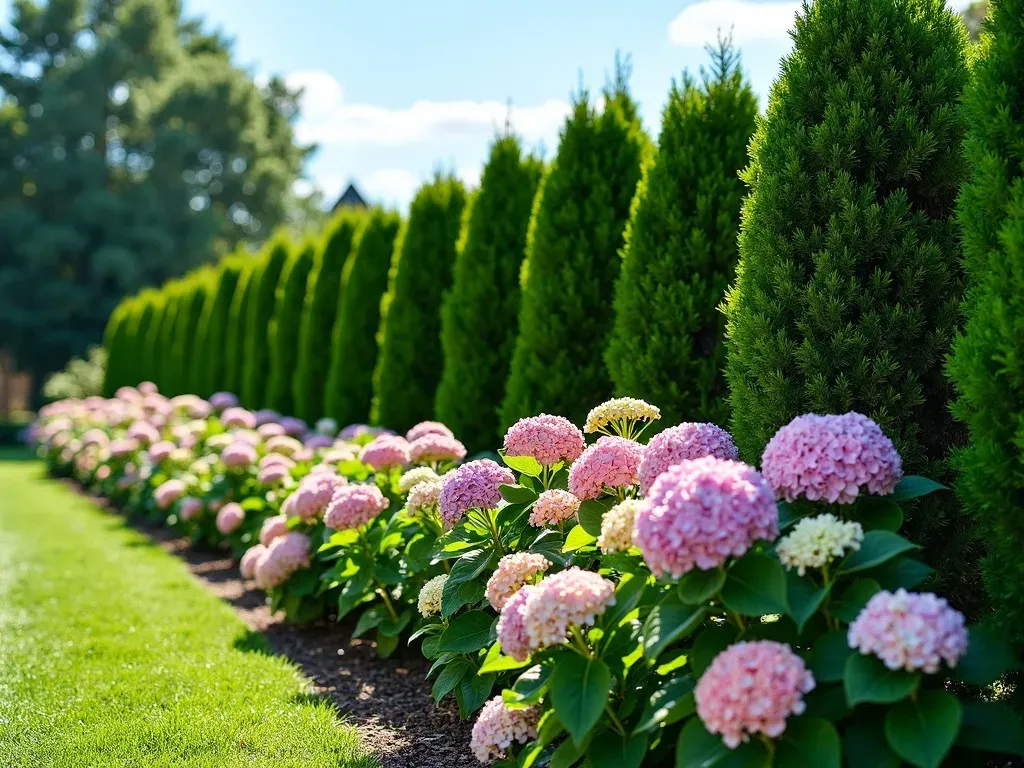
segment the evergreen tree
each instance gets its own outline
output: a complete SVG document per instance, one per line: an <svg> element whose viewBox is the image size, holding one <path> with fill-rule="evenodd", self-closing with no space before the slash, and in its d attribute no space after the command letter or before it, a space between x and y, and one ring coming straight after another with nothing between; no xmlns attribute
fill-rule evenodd
<svg viewBox="0 0 1024 768"><path fill-rule="evenodd" d="M739 213L744 188L738 174L747 161L746 147L754 128L758 101L739 68L738 56L730 41L720 41L718 48L711 51L712 71L702 73L701 83L685 73L681 86L673 84L664 113L657 152L639 185L625 237L621 272L615 289L615 321L605 358L617 395L642 398L662 408L661 427L685 421L708 421L725 426L729 415L724 378L724 318L717 309L735 272Z"/></svg>
<svg viewBox="0 0 1024 768"><path fill-rule="evenodd" d="M324 414L326 385L330 364L330 346L342 287L342 274L351 250L353 239L363 216L362 212L349 210L341 213L331 222L317 250L306 293L306 302L300 329L298 366L293 383L295 415L311 423Z"/></svg>
<svg viewBox="0 0 1024 768"><path fill-rule="evenodd" d="M165 381L164 393L171 396L189 393L189 384L187 380L188 364L188 354L194 342L194 336L203 297L200 291L200 287L203 271L197 271L186 276L181 282L180 297L170 341L166 372L163 377Z"/></svg>
<svg viewBox="0 0 1024 768"><path fill-rule="evenodd" d="M525 251L528 223L543 167L539 160L523 153L519 140L507 134L495 141L483 170L479 189L468 206L454 264L452 289L443 302L441 320L441 341L443 353L443 371L436 397L436 413L472 451L490 448L498 429L498 409L502 400L517 329L516 321L520 299L519 274Z"/></svg>
<svg viewBox="0 0 1024 768"><path fill-rule="evenodd" d="M343 270L337 315L331 339L330 364L325 396L325 413L343 425L368 422L373 391L373 374L376 365L378 346L376 337L380 322L381 299L387 289L389 269L401 220L399 214L374 208L367 213L353 243L352 250Z"/></svg>
<svg viewBox="0 0 1024 768"><path fill-rule="evenodd" d="M905 471L945 479L944 456L961 439L948 411L951 389L941 368L957 325L962 286L954 212L955 198L966 168L960 149L966 126L957 105L968 78L964 24L939 0L818 0L805 4L796 24L794 52L787 57L751 145L751 164L743 175L751 190L743 206L738 276L726 299L728 365L734 436L745 460L756 463L776 430L803 412L838 413L856 410L876 420L899 448ZM944 529L961 523L947 493L917 506L908 519L908 534L926 547L925 557L945 575L961 607L976 597L955 579L968 579L972 570L968 534Z"/></svg>
<svg viewBox="0 0 1024 768"><path fill-rule="evenodd" d="M618 70L615 82L606 89L604 111L598 115L584 92L579 96L563 129L556 157L539 191L532 217L524 265L517 337L500 418L503 429L522 417L548 412L582 423L589 409L611 396L612 385L602 357L613 322L612 295L620 267L619 249L648 144L636 115L636 108L626 88L624 71Z"/></svg>
<svg viewBox="0 0 1024 768"><path fill-rule="evenodd" d="M126 299L119 303L110 316L104 334L104 347L107 352L107 363L102 391L102 395L107 398L112 397L117 388L126 384L124 377L128 320L134 303L134 297Z"/></svg>
<svg viewBox="0 0 1024 768"><path fill-rule="evenodd" d="M266 401L267 406L283 414L292 414L294 410L292 394L292 382L295 375L298 356L299 333L309 275L312 267L316 241L308 239L296 247L284 266L279 285L274 314L269 334L270 358L270 370Z"/></svg>
<svg viewBox="0 0 1024 768"><path fill-rule="evenodd" d="M206 302L197 340L197 349L194 355L192 368L198 387L194 393L206 398L222 388L226 358L225 351L228 319L236 287L242 270L243 264L236 255L222 260L215 279L216 286L211 300Z"/></svg>
<svg viewBox="0 0 1024 768"><path fill-rule="evenodd" d="M388 291L383 298L381 307L380 350L374 375L374 394L371 418L375 422L401 431L433 415L435 391L441 375L440 308L443 296L450 286L457 239L466 202L466 193L461 183L453 177L440 175L421 187L412 202L408 220L397 241L389 275Z"/></svg>
<svg viewBox="0 0 1024 768"><path fill-rule="evenodd" d="M130 351L130 356L127 361L127 380L134 386L150 378L147 368L147 360L144 354L145 346L149 336L150 330L155 320L155 301L156 291L152 289L146 289L140 293L133 317L134 322L129 326L127 347Z"/></svg>
<svg viewBox="0 0 1024 768"><path fill-rule="evenodd" d="M275 310L278 284L289 253L289 242L286 235L278 234L268 245L253 266L254 273L251 279L255 292L247 308L247 329L245 338L243 379L240 394L241 402L251 408L266 407L270 362L270 327Z"/></svg>
<svg viewBox="0 0 1024 768"><path fill-rule="evenodd" d="M173 343L173 334L179 312L183 286L181 280L172 280L164 285L161 290L165 298L163 315L158 342L159 348L157 352L155 364L155 379L158 383L163 394L170 394L173 375L172 367L173 361L171 355Z"/></svg>
<svg viewBox="0 0 1024 768"><path fill-rule="evenodd" d="M999 0L984 31L981 58L964 99L969 131L965 149L973 175L962 190L958 204L969 290L964 309L967 321L962 335L956 340L948 368L960 394L953 412L969 428L969 443L956 457L957 491L974 518L989 551L982 568L985 582L996 610L995 622L1011 631L1016 642L1024 645L1024 559L1020 558L1024 545L1024 450L1024 97L1020 86L1024 79L1024 1Z"/></svg>
<svg viewBox="0 0 1024 768"><path fill-rule="evenodd" d="M206 266L192 274L192 296L182 331L176 340L176 346L173 354L178 364L180 381L177 394L194 394L199 388L198 382L193 380L193 362L201 351L198 340L203 314L208 302L212 299L215 282L215 269L211 266Z"/></svg>
<svg viewBox="0 0 1024 768"><path fill-rule="evenodd" d="M228 317L225 345L225 366L221 386L226 391L237 394L240 390L243 378L244 348L248 329L247 316L251 293L254 287L252 279L253 273L253 258L249 256L238 256L242 265Z"/></svg>

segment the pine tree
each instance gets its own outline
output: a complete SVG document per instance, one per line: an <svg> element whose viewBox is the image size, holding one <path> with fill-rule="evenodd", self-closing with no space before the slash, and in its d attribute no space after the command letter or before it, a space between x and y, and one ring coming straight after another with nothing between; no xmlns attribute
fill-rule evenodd
<svg viewBox="0 0 1024 768"><path fill-rule="evenodd" d="M324 414L325 393L330 364L330 348L342 285L343 269L351 251L354 236L363 217L362 211L342 211L329 225L317 249L306 295L306 304L300 329L298 367L293 383L295 415L311 423Z"/></svg>
<svg viewBox="0 0 1024 768"><path fill-rule="evenodd" d="M1016 642L1024 645L1024 559L1020 558L1024 545L1024 450L1024 95L1019 88L1024 79L1024 1L998 0L984 31L980 62L976 65L972 82L965 95L965 111L968 123L966 151L972 175L962 190L958 204L969 290L964 306L967 326L955 343L948 369L959 391L954 413L969 428L969 443L954 459L958 472L957 491L976 521L989 553L982 572L996 611L995 622L1011 631Z"/></svg>
<svg viewBox="0 0 1024 768"><path fill-rule="evenodd" d="M251 408L265 407L267 403L267 387L270 365L270 328L276 305L277 291L283 268L288 258L290 244L286 235L279 233L265 248L253 266L254 273L251 280L256 290L248 306L246 341L244 349L244 370L240 394L241 402Z"/></svg>
<svg viewBox="0 0 1024 768"><path fill-rule="evenodd" d="M516 136L506 135L496 140L483 170L479 189L468 206L453 270L453 285L442 306L441 333L443 372L436 396L436 414L473 450L490 449L498 429L498 411L503 395L517 329L516 321L520 299L519 274L525 250L529 220L543 168L541 161L524 153Z"/></svg>
<svg viewBox="0 0 1024 768"><path fill-rule="evenodd" d="M283 414L292 414L294 409L292 394L292 382L295 375L298 356L299 333L309 275L312 267L316 241L308 239L296 247L284 266L278 289L274 315L269 333L270 357L270 370L266 400L267 406Z"/></svg>
<svg viewBox="0 0 1024 768"><path fill-rule="evenodd" d="M960 148L966 127L957 105L968 78L964 24L939 0L818 0L805 4L796 24L795 51L787 57L751 145L751 164L743 175L751 190L743 206L737 279L726 299L728 365L733 432L743 457L754 464L776 430L803 412L840 413L855 410L874 418L899 448L905 471L945 479L944 457L961 438L948 412L951 389L941 368L957 326L962 287L954 210L956 194L966 171ZM973 557L955 505L937 495L911 512L907 528L963 607L974 597L966 585Z"/></svg>
<svg viewBox="0 0 1024 768"><path fill-rule="evenodd" d="M343 425L368 422L373 391L373 377L378 353L377 332L380 325L381 300L387 289L389 269L401 220L399 214L374 208L367 214L357 234L342 275L342 290L331 340L330 365L325 395L325 413Z"/></svg>
<svg viewBox="0 0 1024 768"><path fill-rule="evenodd" d="M374 375L374 394L371 418L375 423L403 431L417 422L432 417L436 388L441 376L440 309L443 296L450 286L457 239L466 202L466 193L461 183L453 177L438 174L434 180L421 187L411 204L409 218L397 241L389 276L388 291L383 298L381 307L380 350Z"/></svg>
<svg viewBox="0 0 1024 768"><path fill-rule="evenodd" d="M254 284L252 279L254 260L251 256L239 255L242 266L228 315L225 345L225 365L221 385L224 391L238 394L243 379L244 351L247 330L248 308Z"/></svg>
<svg viewBox="0 0 1024 768"><path fill-rule="evenodd" d="M563 129L557 154L538 194L531 222L523 274L517 337L501 413L503 429L522 417L549 412L581 423L589 409L612 395L612 386L603 357L613 319L612 295L620 267L619 248L648 145L636 115L636 108L626 89L624 70L619 69L615 82L606 89L606 108L598 115L584 92L579 96Z"/></svg>
<svg viewBox="0 0 1024 768"><path fill-rule="evenodd" d="M615 321L605 358L617 395L639 397L661 407L661 427L685 421L707 421L725 425L729 416L723 370L725 361L724 318L717 308L735 272L740 207L744 188L737 174L747 161L746 147L755 126L758 102L749 84L745 82L731 41L724 40L712 51L712 71L703 72L700 83L686 73L681 85L673 84L664 110L658 148L637 190L622 252L622 270L615 287Z"/></svg>
<svg viewBox="0 0 1024 768"><path fill-rule="evenodd" d="M243 264L236 256L223 259L219 266L215 280L216 286L211 300L207 300L197 337L197 349L193 360L192 369L199 388L193 393L207 398L213 393L222 389L226 359L225 350L229 312Z"/></svg>

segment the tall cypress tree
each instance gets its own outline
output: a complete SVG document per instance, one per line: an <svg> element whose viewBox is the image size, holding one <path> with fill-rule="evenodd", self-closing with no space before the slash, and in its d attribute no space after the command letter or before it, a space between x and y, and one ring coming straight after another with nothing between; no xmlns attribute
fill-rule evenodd
<svg viewBox="0 0 1024 768"><path fill-rule="evenodd" d="M958 103L968 78L964 24L939 0L820 0L805 4L796 24L795 51L787 57L751 146L751 163L743 176L751 190L743 206L738 276L726 299L728 366L734 436L745 459L755 463L775 431L799 414L859 411L878 421L900 451L906 471L945 479L943 459L960 437L947 409L952 391L941 369L957 325L962 286L954 211L956 194L966 171L961 151L965 125ZM958 522L956 507L937 495L911 512L907 532L926 548L926 557L946 575L962 606L973 596L952 581L970 575L969 535L941 529Z"/></svg>
<svg viewBox="0 0 1024 768"><path fill-rule="evenodd" d="M397 242L389 277L389 287L381 306L380 351L374 376L374 396L371 417L375 423L402 430L433 415L435 391L441 375L440 308L443 295L450 286L457 239L466 202L466 193L461 183L453 177L438 175L418 191L410 207L409 219Z"/></svg>
<svg viewBox="0 0 1024 768"><path fill-rule="evenodd" d="M442 306L441 338L444 371L436 394L436 413L473 451L491 447L498 429L498 409L502 400L516 335L519 300L519 275L525 252L528 225L543 167L540 160L524 153L517 137L508 135L496 139L482 173L480 187L467 208L453 271L453 285Z"/></svg>
<svg viewBox="0 0 1024 768"><path fill-rule="evenodd" d="M330 347L342 286L343 269L351 251L354 236L363 217L362 211L343 211L329 224L318 248L309 280L300 330L298 366L293 383L295 414L311 423L324 414L324 399L330 364Z"/></svg>
<svg viewBox="0 0 1024 768"><path fill-rule="evenodd" d="M228 317L225 345L225 363L224 374L221 386L224 390L237 394L243 380L244 352L246 334L248 330L247 319L247 310L254 285L252 280L254 261L250 256L239 256L243 261Z"/></svg>
<svg viewBox="0 0 1024 768"><path fill-rule="evenodd" d="M129 342L128 346L131 350L131 355L128 361L128 379L133 386L149 378L148 361L145 353L151 327L157 319L155 301L156 289L145 289L139 295L138 304L134 314L135 321L129 328Z"/></svg>
<svg viewBox="0 0 1024 768"><path fill-rule="evenodd" d="M1020 87L1024 77L1024 4L1021 0L998 0L982 39L981 57L964 99L969 131L965 149L973 175L961 191L957 214L963 232L964 262L970 289L964 307L967 322L962 335L956 341L948 367L959 394L954 413L969 428L969 443L954 460L958 471L957 491L973 515L989 551L982 573L996 610L995 621L1012 632L1015 640L1024 646L1024 559L1020 558L1024 543L1024 364L1024 96Z"/></svg>
<svg viewBox="0 0 1024 768"><path fill-rule="evenodd" d="M681 85L673 84L664 110L657 152L638 187L622 253L622 271L615 288L615 322L605 357L617 395L639 397L660 406L663 426L686 421L708 421L724 425L728 417L725 380L724 318L717 308L735 272L739 215L744 186L737 175L747 161L746 147L755 126L757 99L739 68L738 56L730 41L721 41L712 54L711 72L702 71L701 82L684 73Z"/></svg>
<svg viewBox="0 0 1024 768"><path fill-rule="evenodd" d="M615 82L606 89L606 106L599 115L590 104L586 93L580 94L562 131L556 158L541 187L531 221L523 278L517 337L501 414L503 428L519 419L543 412L559 414L581 423L589 409L612 394L612 386L603 357L613 318L611 298L620 267L618 251L648 144L636 115L636 106L627 92L624 73L620 69Z"/></svg>
<svg viewBox="0 0 1024 768"><path fill-rule="evenodd" d="M226 358L225 353L228 318L235 291L243 264L236 255L221 260L215 279L216 286L211 300L207 300L197 337L197 350L192 363L193 374L199 387L195 393L205 398L222 388Z"/></svg>
<svg viewBox="0 0 1024 768"><path fill-rule="evenodd" d="M193 392L193 384L190 380L191 358L196 346L196 336L206 297L212 271L207 267L191 273L187 279L187 291L178 314L171 352L172 364L176 372L172 378L173 390L170 394L185 394Z"/></svg>
<svg viewBox="0 0 1024 768"><path fill-rule="evenodd" d="M342 275L342 290L331 340L330 365L325 395L325 413L343 425L368 421L373 390L373 376L378 352L377 331L380 325L381 300L387 288L389 268L401 220L397 213L374 208L366 216L357 234Z"/></svg>
<svg viewBox="0 0 1024 768"><path fill-rule="evenodd" d="M284 414L292 414L294 409L292 393L292 382L295 375L298 358L299 332L309 276L312 266L316 243L308 238L296 247L286 263L281 276L269 338L270 350L270 373L265 401L267 406Z"/></svg>
<svg viewBox="0 0 1024 768"><path fill-rule="evenodd" d="M128 322L135 300L133 296L122 300L111 313L104 334L104 346L107 352L107 365L104 375L104 382L102 392L104 397L112 397L117 388L126 384L123 371L128 352L126 343Z"/></svg>
<svg viewBox="0 0 1024 768"><path fill-rule="evenodd" d="M255 292L247 308L247 327L244 351L244 370L240 394L241 402L252 409L267 406L267 383L269 378L270 342L270 328L276 307L277 291L283 268L289 253L289 241L286 235L280 233L271 240L254 264L252 280Z"/></svg>

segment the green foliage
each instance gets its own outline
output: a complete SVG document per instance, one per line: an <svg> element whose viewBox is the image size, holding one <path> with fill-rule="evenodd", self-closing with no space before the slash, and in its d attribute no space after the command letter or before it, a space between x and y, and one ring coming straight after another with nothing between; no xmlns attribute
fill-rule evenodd
<svg viewBox="0 0 1024 768"><path fill-rule="evenodd" d="M1024 225L1024 101L1019 87L1024 76L1024 4L1019 0L1003 0L995 4L973 80L964 97L969 130L965 149L973 175L963 187L958 205L958 218L963 232L964 262L969 288L964 307L967 323L956 343L948 367L959 394L953 412L969 428L969 443L954 460L959 474L956 489L975 519L989 551L983 570L986 585L996 608L996 622L1011 630L1017 643L1024 643L1024 559L1020 558L1024 543L1024 416Z"/></svg>
<svg viewBox="0 0 1024 768"><path fill-rule="evenodd" d="M251 408L260 408L266 405L270 355L269 351L271 322L275 312L278 286L284 266L287 260L290 246L286 235L278 234L266 247L254 264L251 282L256 291L247 308L247 326L243 359L244 370L239 395L242 403Z"/></svg>
<svg viewBox="0 0 1024 768"><path fill-rule="evenodd" d="M254 259L250 256L239 256L242 266L228 315L225 344L225 364L223 376L219 386L222 390L237 394L240 390L243 374L245 341L248 330L248 308L255 285L252 279L254 272Z"/></svg>
<svg viewBox="0 0 1024 768"><path fill-rule="evenodd" d="M167 393L171 395L186 394L195 391L189 378L192 357L196 346L196 338L206 299L212 280L212 268L204 267L186 278L188 287L178 314L173 343L170 351L172 376L167 385Z"/></svg>
<svg viewBox="0 0 1024 768"><path fill-rule="evenodd" d="M373 377L378 351L376 336L380 323L381 300L387 288L389 268L401 220L398 214L374 208L365 215L364 222L357 233L342 275L342 289L331 339L330 363L325 396L325 413L343 425L368 422L373 389Z"/></svg>
<svg viewBox="0 0 1024 768"><path fill-rule="evenodd" d="M85 358L72 358L63 370L48 377L43 385L42 395L49 401L71 398L79 399L102 394L106 371L107 353L101 346L90 347Z"/></svg>
<svg viewBox="0 0 1024 768"><path fill-rule="evenodd" d="M524 153L517 138L507 134L495 141L481 177L480 188L468 205L453 269L453 284L442 305L441 328L443 371L436 395L436 415L473 451L490 448L498 429L498 411L503 395L517 329L516 320L520 300L519 277L531 211L543 168L541 161Z"/></svg>
<svg viewBox="0 0 1024 768"><path fill-rule="evenodd" d="M134 299L126 299L120 303L110 315L104 335L104 348L107 354L107 363L102 388L102 396L111 397L118 387L124 385L124 375L125 361L128 353L127 336L128 319L134 303Z"/></svg>
<svg viewBox="0 0 1024 768"><path fill-rule="evenodd" d="M966 169L960 149L966 126L957 105L968 78L964 26L941 0L819 0L798 16L794 52L787 57L751 146L751 164L743 175L751 190L743 208L738 276L726 299L728 366L733 432L743 457L755 464L775 431L802 412L839 413L856 410L877 420L901 452L905 470L945 479L944 456L961 438L947 410L952 389L943 377L942 363L956 329L962 288L954 212L955 196ZM978 611L969 534L952 498L920 505L910 513L910 538L926 546L928 558L961 608Z"/></svg>
<svg viewBox="0 0 1024 768"><path fill-rule="evenodd" d="M197 347L191 365L197 386L193 393L205 398L222 388L225 372L225 351L230 309L243 265L238 256L223 259L217 270L215 281L216 286L211 299L205 303L196 342Z"/></svg>
<svg viewBox="0 0 1024 768"><path fill-rule="evenodd" d="M738 64L738 55L727 40L711 51L713 62L711 73L703 72L700 84L686 73L681 85L673 84L664 112L658 149L638 187L622 253L622 269L615 291L615 323L605 356L617 396L637 396L661 407L661 425L668 426L684 421L705 421L725 425L729 415L723 371L725 361L724 318L717 308L735 272L739 215L743 189L738 173L747 160L746 146L754 128L758 103Z"/></svg>
<svg viewBox="0 0 1024 768"><path fill-rule="evenodd" d="M284 414L293 414L292 382L296 371L300 325L305 302L309 275L312 268L316 241L306 240L295 248L284 265L278 287L274 313L269 332L270 365L265 402L266 406Z"/></svg>
<svg viewBox="0 0 1024 768"><path fill-rule="evenodd" d="M620 269L619 250L648 143L637 118L622 72L607 90L605 110L598 115L585 92L579 96L562 131L558 151L535 202L522 276L522 297L518 321L518 332L500 418L503 428L524 417L548 411L581 423L589 409L611 396L612 385L602 357L613 320L611 297Z"/></svg>
<svg viewBox="0 0 1024 768"><path fill-rule="evenodd" d="M340 297L343 291L342 278L345 265L351 251L353 240L363 216L362 211L348 211L341 213L331 222L317 249L306 293L305 306L300 328L298 366L293 382L293 392L295 407L294 415L311 423L323 415L326 387L330 364L330 347Z"/></svg>
<svg viewBox="0 0 1024 768"><path fill-rule="evenodd" d="M456 245L467 195L461 183L452 176L437 175L434 180L421 187L411 204L409 218L397 241L388 279L388 290L381 303L381 325L378 339L380 350L374 375L374 394L371 415L372 421L401 431L433 415L435 391L441 375L440 308L443 296L450 286Z"/></svg>

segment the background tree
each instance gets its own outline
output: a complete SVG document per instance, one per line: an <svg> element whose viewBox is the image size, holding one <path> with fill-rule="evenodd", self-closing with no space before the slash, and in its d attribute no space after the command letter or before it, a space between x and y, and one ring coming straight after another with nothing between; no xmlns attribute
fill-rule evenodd
<svg viewBox="0 0 1024 768"><path fill-rule="evenodd" d="M517 137L507 134L495 141L483 170L479 189L468 205L454 263L452 288L443 302L441 318L441 343L443 354L443 371L436 395L436 416L473 450L490 449L498 429L498 409L502 400L517 329L517 319L520 295L519 278L531 211L543 168L541 161L524 153Z"/></svg>
<svg viewBox="0 0 1024 768"><path fill-rule="evenodd" d="M299 333L309 276L312 267L316 243L311 239L306 239L294 249L284 267L280 280L273 319L269 330L270 368L267 386L266 405L280 413L293 414L292 382L295 375L298 358Z"/></svg>
<svg viewBox="0 0 1024 768"><path fill-rule="evenodd" d="M417 422L433 415L435 391L441 375L440 308L443 295L450 286L457 239L467 195L461 183L453 177L438 174L433 181L422 186L412 201L408 220L397 242L389 276L388 290L381 304L380 351L374 376L374 394L371 418L375 423L403 431Z"/></svg>
<svg viewBox="0 0 1024 768"><path fill-rule="evenodd" d="M700 83L685 73L681 85L673 84L664 110L658 148L639 185L625 235L621 273L616 284L614 325L605 357L617 395L639 397L658 405L662 411L661 427L685 421L708 421L722 425L728 421L727 391L722 371L725 361L724 318L717 308L735 272L739 213L744 188L737 174L747 161L746 147L755 126L758 100L740 70L739 57L729 40L721 40L716 49L709 49L712 59L711 72L702 71Z"/></svg>
<svg viewBox="0 0 1024 768"><path fill-rule="evenodd" d="M362 225L357 233L342 275L342 289L330 346L330 365L325 396L325 414L335 419L342 425L367 422L369 418L378 348L376 336L380 323L381 300L387 288L389 269L401 220L398 213L373 208L366 214Z"/></svg>
<svg viewBox="0 0 1024 768"><path fill-rule="evenodd" d="M272 239L255 262L251 279L255 292L248 306L246 341L244 351L244 369L240 396L243 403L252 409L266 406L270 355L270 327L275 312L278 285L289 254L290 242L286 234L282 232Z"/></svg>
<svg viewBox="0 0 1024 768"><path fill-rule="evenodd" d="M603 356L613 319L611 299L620 264L618 251L648 144L626 85L627 70L618 67L615 80L606 88L604 112L597 114L584 91L577 99L562 132L556 157L542 185L532 217L524 266L517 338L501 413L503 429L522 417L545 412L561 415L581 423L589 409L613 393Z"/></svg>

